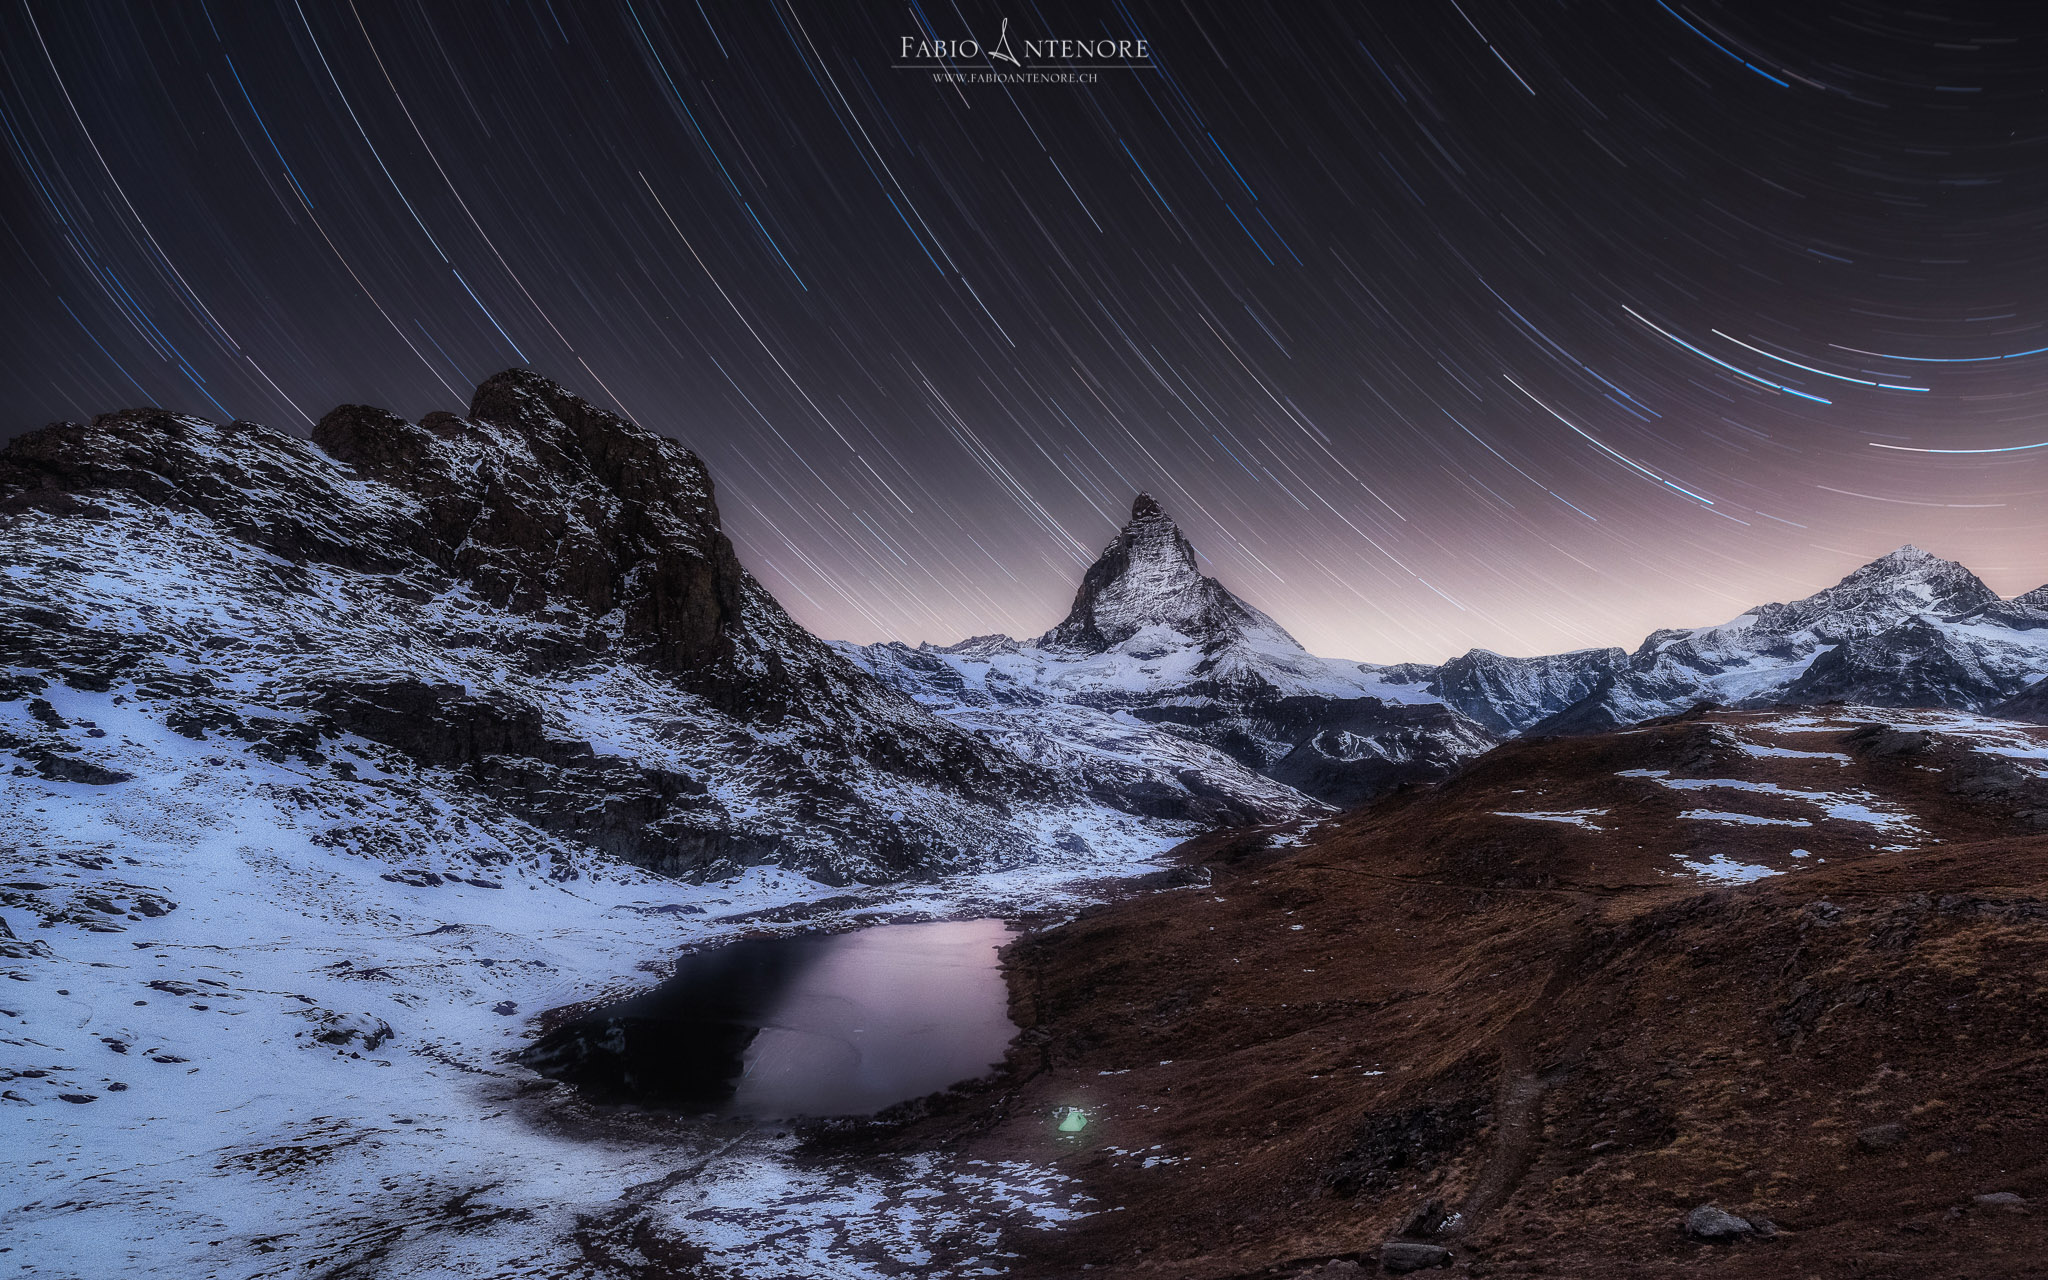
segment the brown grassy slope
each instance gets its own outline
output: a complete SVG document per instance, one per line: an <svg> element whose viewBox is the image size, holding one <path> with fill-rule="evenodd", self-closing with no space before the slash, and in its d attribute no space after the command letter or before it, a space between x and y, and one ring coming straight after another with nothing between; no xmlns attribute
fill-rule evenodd
<svg viewBox="0 0 2048 1280"><path fill-rule="evenodd" d="M1630 733L1509 745L1457 780L1329 823L1303 848L1259 855L1210 841L1214 886L1154 893L1022 940L1008 953L1021 1040L1005 1077L907 1126L888 1145L944 1144L971 1156L1049 1161L1082 1181L1104 1210L1076 1224L1014 1240L1024 1275L1290 1276L1333 1256L1368 1260L1431 1199L1462 1216L1432 1235L1473 1275L2048 1276L2048 838L2035 833L2044 783L1957 738L1720 713ZM1912 835L1821 817L1812 802L1736 789L1677 791L1630 768L1878 798L1912 814ZM1707 1201L1777 1224L1775 1237L1719 1247L1687 1239L1677 1222ZM1789 873L1735 888L1715 888L1686 868L1718 858ZM1811 824L1756 827L1678 817L1700 807ZM1495 813L1584 809L1601 831ZM1973 1196L2009 1190L2036 1202L2037 1214L1978 1206ZM1077 1138L1053 1132L1054 1109L1078 1104L1092 1120ZM1846 759L1756 756L1739 743L1845 755ZM1868 1151L1859 1131L1899 1124L1898 1144Z"/></svg>

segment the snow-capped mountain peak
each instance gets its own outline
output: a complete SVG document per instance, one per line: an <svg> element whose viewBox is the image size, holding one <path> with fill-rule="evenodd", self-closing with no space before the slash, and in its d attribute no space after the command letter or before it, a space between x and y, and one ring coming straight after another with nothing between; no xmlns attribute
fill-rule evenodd
<svg viewBox="0 0 2048 1280"><path fill-rule="evenodd" d="M1896 610L1906 614L1925 612L1951 617L1996 602L1997 595L1965 566L1907 544L1855 570L1835 586L1793 606L1819 606L1836 615L1863 614L1877 615Z"/></svg>
<svg viewBox="0 0 2048 1280"><path fill-rule="evenodd" d="M1313 656L1278 624L1201 571L1192 545L1156 500L1140 492L1129 520L1086 572L1065 621L1033 642L981 635L944 647L890 643L840 647L853 662L944 718L994 740L1030 760L1051 762L1082 777L1094 792L1157 805L1174 815L1219 807L1283 815L1290 806L1358 803L1403 782L1437 778L1494 743L1494 735L1436 699L1412 677L1388 677L1375 665Z"/></svg>
<svg viewBox="0 0 2048 1280"><path fill-rule="evenodd" d="M1195 551L1180 529L1154 498L1142 491L1134 500L1131 518L1085 573L1067 617L1036 642L1044 649L1101 654L1155 628L1180 635L1211 654L1236 642L1266 652L1297 654L1305 652L1297 641L1269 617L1243 601L1199 569ZM1157 632L1144 638L1155 645L1171 638Z"/></svg>
<svg viewBox="0 0 2048 1280"><path fill-rule="evenodd" d="M1998 596L1966 567L1908 544L1858 568L1830 587L1790 603L1760 605L1729 623L1688 633L1660 633L1660 638L1687 634L1702 651L1759 648L1778 642L1833 644L1883 631L1924 613L1951 619L1998 603Z"/></svg>

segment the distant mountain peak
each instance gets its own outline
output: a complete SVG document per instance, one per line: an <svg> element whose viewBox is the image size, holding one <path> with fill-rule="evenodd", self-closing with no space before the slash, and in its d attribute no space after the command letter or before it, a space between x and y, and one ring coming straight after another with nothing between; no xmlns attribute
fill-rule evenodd
<svg viewBox="0 0 2048 1280"><path fill-rule="evenodd" d="M1910 572L1941 566L1956 566L1955 562L1909 543L1901 546L1867 563L1851 574Z"/></svg>
<svg viewBox="0 0 2048 1280"><path fill-rule="evenodd" d="M1850 572L1834 587L1809 598L1816 601L1837 594L1853 596L1872 589L1892 592L1901 604L1910 609L1918 602L1918 610L1951 615L1993 603L1999 598L1975 574L1961 564L1908 543Z"/></svg>
<svg viewBox="0 0 2048 1280"><path fill-rule="evenodd" d="M1067 617L1037 641L1044 648L1102 652L1121 644L1148 628L1159 627L1179 634L1212 652L1236 642L1248 642L1261 649L1300 653L1302 647L1270 618L1238 598L1214 579L1201 573L1194 548L1169 515L1151 495L1140 492L1133 501L1131 518L1085 573Z"/></svg>
<svg viewBox="0 0 2048 1280"><path fill-rule="evenodd" d="M1755 619L1755 635L1795 636L1806 634L1825 644L1876 633L1924 613L1951 619L1998 603L1998 596L1966 567L1909 544L1858 567L1834 585L1805 598L1785 604L1764 605L1745 615Z"/></svg>

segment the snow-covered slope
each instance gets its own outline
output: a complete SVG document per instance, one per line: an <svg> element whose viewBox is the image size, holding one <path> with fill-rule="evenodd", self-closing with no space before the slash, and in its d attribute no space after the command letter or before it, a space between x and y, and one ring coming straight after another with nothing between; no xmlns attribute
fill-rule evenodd
<svg viewBox="0 0 2048 1280"><path fill-rule="evenodd" d="M1159 817L1222 823L1278 821L1322 811L1325 806L1210 746L1144 722L1127 710L1062 700L1059 686L1040 684L1046 654L1003 640L973 641L949 649L913 648L897 643L842 647L850 660L888 684L908 692L942 718L1064 778L1122 808Z"/></svg>
<svg viewBox="0 0 2048 1280"><path fill-rule="evenodd" d="M968 1167L940 1158L894 1170L838 1170L789 1158L790 1140L765 1132L596 1133L563 1125L546 1086L508 1059L536 1033L539 1014L656 981L669 955L760 931L807 902L822 912L786 929L840 927L899 915L997 914L1062 904L1064 881L1131 873L1168 840L1130 818L1077 829L1066 812L1030 815L1047 856L1009 870L853 891L768 865L694 885L640 869L547 830L404 751L352 733L320 740L317 761L295 753L287 722L263 726L266 737L170 726L156 699L117 679L101 690L52 682L40 695L0 701L0 729L15 746L0 758L0 1082L0 1239L10 1271L46 1277L162 1277L630 1275L642 1222L658 1220L741 1275L899 1275L869 1260L930 1252L968 1216L980 1231L1060 1217L1086 1202L1051 1169Z"/></svg>

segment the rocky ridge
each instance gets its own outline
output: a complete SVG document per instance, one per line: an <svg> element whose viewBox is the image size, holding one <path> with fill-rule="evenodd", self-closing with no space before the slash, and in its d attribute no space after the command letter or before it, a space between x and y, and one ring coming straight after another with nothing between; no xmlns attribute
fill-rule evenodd
<svg viewBox="0 0 2048 1280"><path fill-rule="evenodd" d="M349 741L374 743L425 797L447 787L476 796L539 828L674 876L704 877L771 860L830 879L885 879L1044 856L1046 849L1151 844L1208 816L1199 803L1164 818L1156 797L1089 791L941 720L859 670L795 623L741 565L720 527L711 478L694 453L519 369L484 382L465 415L436 413L415 424L369 406L343 406L322 418L311 443L251 422L218 424L148 408L28 433L0 452L0 650L11 698L30 698L57 684L139 703L188 738L233 737L322 772L344 769ZM31 721L5 742L47 775L121 769L118 743Z"/></svg>
<svg viewBox="0 0 2048 1280"><path fill-rule="evenodd" d="M1653 632L1633 653L1598 649L1551 659L1505 659L1522 670L1564 661L1563 677L1533 680L1546 693L1568 684L1585 692L1560 708L1556 698L1513 698L1498 704L1501 716L1523 733L1595 732L1706 702L1743 707L1843 701L1882 706L1986 710L2048 672L2048 619L2039 612L2048 592L2042 588L2005 602L1965 567L1909 545L1860 567L1834 585L1800 600L1757 606L1724 625Z"/></svg>

